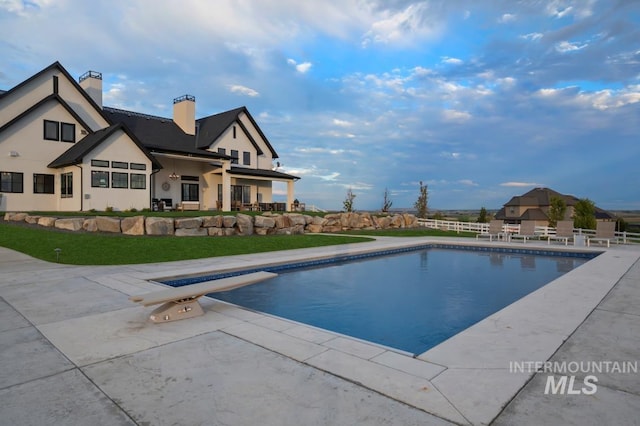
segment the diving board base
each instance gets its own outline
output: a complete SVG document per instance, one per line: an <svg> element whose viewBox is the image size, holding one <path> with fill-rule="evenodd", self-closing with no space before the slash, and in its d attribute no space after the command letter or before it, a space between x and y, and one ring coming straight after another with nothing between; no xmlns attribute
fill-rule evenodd
<svg viewBox="0 0 640 426"><path fill-rule="evenodd" d="M168 302L153 310L149 317L150 320L155 323L162 323L195 317L205 314L200 304L197 299L191 299L186 301L176 301Z"/></svg>

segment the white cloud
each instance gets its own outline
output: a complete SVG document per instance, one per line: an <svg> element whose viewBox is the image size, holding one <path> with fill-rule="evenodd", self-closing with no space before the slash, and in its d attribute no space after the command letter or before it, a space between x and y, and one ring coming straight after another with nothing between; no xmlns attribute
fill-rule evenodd
<svg viewBox="0 0 640 426"><path fill-rule="evenodd" d="M287 63L292 66L294 66L297 71L302 74L304 74L308 72L311 68L312 67L312 63L308 62L298 63L294 60L292 59L287 59Z"/></svg>
<svg viewBox="0 0 640 426"><path fill-rule="evenodd" d="M517 15L508 13L504 13L499 19L498 17L498 22L501 23L506 23L515 21L517 19Z"/></svg>
<svg viewBox="0 0 640 426"><path fill-rule="evenodd" d="M463 63L462 59L451 57L444 56L446 57L442 57L442 62L448 64L459 65Z"/></svg>
<svg viewBox="0 0 640 426"><path fill-rule="evenodd" d="M229 90L230 92L239 94L251 97L255 97L259 96L259 92L255 90L245 86L239 85L229 85Z"/></svg>
<svg viewBox="0 0 640 426"><path fill-rule="evenodd" d="M573 43L566 41L562 41L558 43L555 46L556 51L562 53L580 50L588 46L588 43L583 44Z"/></svg>
<svg viewBox="0 0 640 426"><path fill-rule="evenodd" d="M472 180L468 179L462 179L457 181L459 182L459 183L464 185L471 186L478 186L478 184Z"/></svg>
<svg viewBox="0 0 640 426"><path fill-rule="evenodd" d="M340 174L339 172L334 172L327 175L317 175L315 176L325 181L336 181Z"/></svg>
<svg viewBox="0 0 640 426"><path fill-rule="evenodd" d="M534 41L540 40L544 35L541 33L529 33L519 36L519 37L527 40Z"/></svg>
<svg viewBox="0 0 640 426"><path fill-rule="evenodd" d="M526 182L518 182L510 181L512 182L508 182L500 183L500 186L509 187L543 187L544 185L538 183Z"/></svg>
<svg viewBox="0 0 640 426"><path fill-rule="evenodd" d="M442 111L442 117L447 121L466 121L473 117L470 113L464 111L460 111L451 109L447 109Z"/></svg>
<svg viewBox="0 0 640 426"><path fill-rule="evenodd" d="M429 3L425 2L420 2L411 4L403 10L396 11L386 10L381 11L377 19L371 25L369 31L364 35L362 44L366 47L371 44L399 44L403 45L412 44L417 40L433 37L440 32L442 26L441 22L435 19L427 21L426 17L430 16Z"/></svg>
<svg viewBox="0 0 640 426"><path fill-rule="evenodd" d="M335 119L333 119L332 124L339 127L349 127L353 126L353 123L345 120Z"/></svg>

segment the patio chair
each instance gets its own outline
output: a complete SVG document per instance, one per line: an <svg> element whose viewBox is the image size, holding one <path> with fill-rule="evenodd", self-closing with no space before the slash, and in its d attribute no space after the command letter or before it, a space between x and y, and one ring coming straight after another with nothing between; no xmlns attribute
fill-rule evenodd
<svg viewBox="0 0 640 426"><path fill-rule="evenodd" d="M595 236L591 237L587 237L587 246L590 246L591 241L598 242L606 243L609 248L611 240L616 241L615 230L616 222L610 221L605 222L600 220L597 224Z"/></svg>
<svg viewBox="0 0 640 426"><path fill-rule="evenodd" d="M574 241L574 236L573 229L574 229L572 220L557 221L556 231L556 235L549 235L548 240L548 244L555 240L562 241L567 245L570 240Z"/></svg>
<svg viewBox="0 0 640 426"><path fill-rule="evenodd" d="M538 235L535 234L535 230L536 226L535 221L529 220L525 220L521 222L519 232L510 236L511 239L522 239L524 244L529 239L538 238Z"/></svg>
<svg viewBox="0 0 640 426"><path fill-rule="evenodd" d="M503 230L504 221L500 220L491 220L489 225L489 229L487 233L481 233L476 235L476 241L481 237L488 237L491 242L494 236L498 241L501 237L506 240L507 234Z"/></svg>

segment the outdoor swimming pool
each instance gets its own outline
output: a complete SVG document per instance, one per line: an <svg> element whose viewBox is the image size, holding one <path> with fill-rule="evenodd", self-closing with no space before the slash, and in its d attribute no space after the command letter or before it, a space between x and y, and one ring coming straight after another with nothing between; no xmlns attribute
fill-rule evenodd
<svg viewBox="0 0 640 426"><path fill-rule="evenodd" d="M394 251L383 256L368 255L336 262L323 261L261 269L280 273L278 277L253 285L212 295L217 299L262 312L293 320L415 354L422 353L434 346L582 264L597 255L593 253L568 253L533 250L469 248L430 246L419 249ZM164 282L174 285L182 285L220 277L209 276Z"/></svg>

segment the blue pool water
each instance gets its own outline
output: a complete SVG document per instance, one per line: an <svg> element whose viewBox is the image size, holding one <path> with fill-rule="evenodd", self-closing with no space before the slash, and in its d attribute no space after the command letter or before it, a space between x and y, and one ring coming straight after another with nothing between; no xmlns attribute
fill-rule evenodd
<svg viewBox="0 0 640 426"><path fill-rule="evenodd" d="M227 292L217 293L212 297L248 308L286 318L416 354L423 352L587 261L588 257L577 255L570 256L530 254L514 250L498 251L458 250L434 247L388 255L314 266L298 267L279 271L279 276L260 283Z"/></svg>

